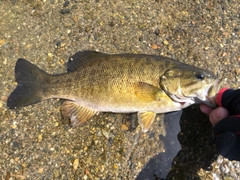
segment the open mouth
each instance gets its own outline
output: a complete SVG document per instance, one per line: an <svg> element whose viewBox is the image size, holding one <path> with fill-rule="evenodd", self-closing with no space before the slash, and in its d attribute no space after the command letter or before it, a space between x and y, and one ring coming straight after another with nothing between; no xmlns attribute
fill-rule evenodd
<svg viewBox="0 0 240 180"><path fill-rule="evenodd" d="M221 87L224 81L224 79L218 79L211 85L206 94L206 99L207 100L201 101L205 104L213 108L216 108L215 98Z"/></svg>
<svg viewBox="0 0 240 180"><path fill-rule="evenodd" d="M213 97L217 94L220 89L220 88L222 85L224 81L224 79L220 78L222 79L219 79L215 80L213 84L212 83L212 87L211 85L207 92L207 96L209 97Z"/></svg>
<svg viewBox="0 0 240 180"><path fill-rule="evenodd" d="M221 86L223 83L223 79L216 79L213 83L206 88L199 92L201 93L196 93L195 96L184 96L181 91L181 89L178 90L177 94L173 94L167 93L171 98L173 101L178 102L184 105L187 104L189 105L197 103L195 104L198 104L203 103L211 107L216 107L215 101L215 97L218 92L219 91Z"/></svg>

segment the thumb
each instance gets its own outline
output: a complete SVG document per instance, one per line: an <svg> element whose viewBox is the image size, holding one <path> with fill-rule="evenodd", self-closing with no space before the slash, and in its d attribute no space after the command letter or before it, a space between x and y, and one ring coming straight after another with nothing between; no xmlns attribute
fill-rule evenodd
<svg viewBox="0 0 240 180"><path fill-rule="evenodd" d="M228 116L229 114L227 110L228 109L226 109L222 107L219 107L217 108L210 113L209 116L210 121L214 127L219 121L220 121L224 118Z"/></svg>

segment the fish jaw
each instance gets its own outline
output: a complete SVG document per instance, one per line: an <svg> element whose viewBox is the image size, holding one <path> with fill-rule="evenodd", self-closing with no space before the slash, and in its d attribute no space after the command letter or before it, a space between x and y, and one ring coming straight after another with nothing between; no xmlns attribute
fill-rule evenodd
<svg viewBox="0 0 240 180"><path fill-rule="evenodd" d="M215 98L217 93L220 89L221 86L223 82L223 79L216 79L212 84L208 86L204 89L200 91L196 94L196 97L188 97L180 94L183 94L179 91L181 91L181 89L179 89L178 96L173 94L169 94L169 95L171 98L173 100L182 104L182 108L185 108L193 104L199 104L203 103L213 108L216 108Z"/></svg>
<svg viewBox="0 0 240 180"><path fill-rule="evenodd" d="M215 98L221 87L224 81L224 79L222 78L220 79L215 80L215 82L207 89L206 90L204 93L204 97L205 97L204 99L200 99L202 102L203 103L213 108L216 108L217 106L216 101L215 103Z"/></svg>

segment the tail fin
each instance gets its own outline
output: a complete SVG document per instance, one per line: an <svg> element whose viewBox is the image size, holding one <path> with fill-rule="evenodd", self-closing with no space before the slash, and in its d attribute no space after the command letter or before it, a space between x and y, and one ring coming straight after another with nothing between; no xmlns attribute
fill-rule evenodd
<svg viewBox="0 0 240 180"><path fill-rule="evenodd" d="M24 59L18 59L18 60L15 67L15 77L16 81L18 84L15 90L12 92L7 101L7 106L11 109L15 108L16 107L20 107L25 106L36 103L40 101L41 101L42 96L47 84L43 82L45 81L46 83L49 75L44 71L40 69L36 66Z"/></svg>

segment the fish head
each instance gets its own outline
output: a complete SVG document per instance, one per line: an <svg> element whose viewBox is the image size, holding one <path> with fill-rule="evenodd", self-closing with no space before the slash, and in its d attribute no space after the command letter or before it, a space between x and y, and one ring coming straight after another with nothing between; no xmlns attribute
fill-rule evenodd
<svg viewBox="0 0 240 180"><path fill-rule="evenodd" d="M182 104L184 108L192 104L199 103L204 103L212 107L216 107L215 103L214 98L219 90L222 83L222 79L219 79L217 75L207 70L202 69L192 66L183 66L181 67L177 67L167 70L160 78L160 86L165 92L165 93L169 95L173 101L178 102Z"/></svg>

